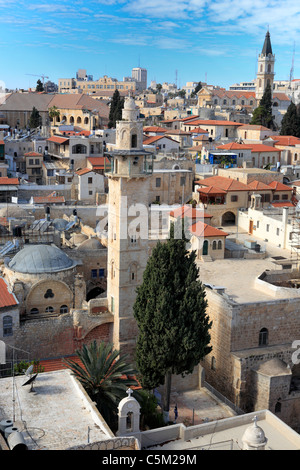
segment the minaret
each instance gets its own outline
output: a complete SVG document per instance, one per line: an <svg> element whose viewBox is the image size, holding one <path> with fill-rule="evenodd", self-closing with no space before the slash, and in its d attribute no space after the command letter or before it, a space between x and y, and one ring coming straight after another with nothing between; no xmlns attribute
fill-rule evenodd
<svg viewBox="0 0 300 470"><path fill-rule="evenodd" d="M256 99L259 101L262 97L266 87L269 82L270 85L273 91L274 72L275 56L272 52L272 49L269 30L267 31L262 51L258 58L258 69L256 81Z"/></svg>
<svg viewBox="0 0 300 470"><path fill-rule="evenodd" d="M113 340L115 348L129 354L132 361L138 331L133 314L133 306L136 296L136 288L142 281L142 276L148 260L148 244L149 178L153 170L153 155L143 149L143 123L138 118L139 112L136 107L133 97L129 96L125 98L122 120L116 123L116 144L114 150L106 153L111 161L111 172L107 173L109 181L108 204L108 228L107 291L108 309L114 315Z"/></svg>

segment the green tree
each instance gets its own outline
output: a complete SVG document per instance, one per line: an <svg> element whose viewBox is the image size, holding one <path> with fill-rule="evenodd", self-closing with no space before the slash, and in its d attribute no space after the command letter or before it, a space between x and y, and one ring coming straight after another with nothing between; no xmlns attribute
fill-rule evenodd
<svg viewBox="0 0 300 470"><path fill-rule="evenodd" d="M43 84L39 78L37 81L36 90L36 92L42 92L44 91L44 87Z"/></svg>
<svg viewBox="0 0 300 470"><path fill-rule="evenodd" d="M195 89L191 94L191 96L192 98L196 96L198 92L202 89L202 84L200 80L195 88Z"/></svg>
<svg viewBox="0 0 300 470"><path fill-rule="evenodd" d="M204 288L198 277L199 271L195 262L196 253L186 251L186 239L178 237L178 227L173 227L168 240L162 243L158 242L153 250L144 272L142 284L138 287L136 300L133 309L134 314L139 330L136 348L136 363L140 374L139 380L143 388L150 390L164 384L165 388L163 408L165 420L168 421L170 402L171 378L172 373L185 375L193 372L194 367L211 351L209 330L212 326L206 313L207 304Z"/></svg>
<svg viewBox="0 0 300 470"><path fill-rule="evenodd" d="M270 84L268 84L260 101L259 105L253 112L253 116L251 122L251 124L257 125L261 125L270 129L275 130L275 126L272 113L272 93Z"/></svg>
<svg viewBox="0 0 300 470"><path fill-rule="evenodd" d="M291 102L287 110L287 111L283 117L281 124L281 128L280 135L288 135L298 137L300 137L300 117L298 113L296 105L292 102Z"/></svg>
<svg viewBox="0 0 300 470"><path fill-rule="evenodd" d="M53 120L55 126L56 122L56 119L60 117L60 113L59 109L55 106L52 106L48 111L51 121Z"/></svg>
<svg viewBox="0 0 300 470"><path fill-rule="evenodd" d="M69 366L73 374L80 382L92 400L96 402L97 408L112 429L116 428L117 414L117 408L119 403L126 395L126 390L132 386L137 386L137 381L133 378L136 373L132 366L127 363L127 355L121 354L118 350L114 350L112 343L101 342L98 346L96 340L88 346L84 345L81 350L76 350L76 353L83 365L83 367L74 360L65 359L66 364Z"/></svg>
<svg viewBox="0 0 300 470"><path fill-rule="evenodd" d="M162 87L162 86L159 82L156 86L156 89L158 93L161 93Z"/></svg>
<svg viewBox="0 0 300 470"><path fill-rule="evenodd" d="M119 91L116 89L113 95L110 107L109 119L108 126L110 128L115 128L116 126L116 122L122 119L122 110L124 106L124 98L121 98Z"/></svg>
<svg viewBox="0 0 300 470"><path fill-rule="evenodd" d="M38 110L34 107L33 108L29 119L29 123L28 124L30 128L36 128L40 126L41 124L41 117Z"/></svg>

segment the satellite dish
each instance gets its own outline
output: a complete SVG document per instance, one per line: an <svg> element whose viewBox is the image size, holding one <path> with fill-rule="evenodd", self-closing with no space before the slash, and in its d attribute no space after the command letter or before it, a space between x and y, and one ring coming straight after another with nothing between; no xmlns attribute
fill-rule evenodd
<svg viewBox="0 0 300 470"><path fill-rule="evenodd" d="M39 373L37 373L32 376L23 384L21 385L23 386L27 385L31 385L29 392L32 392L33 390L33 384L38 374Z"/></svg>
<svg viewBox="0 0 300 470"><path fill-rule="evenodd" d="M34 366L32 365L30 365L25 372L26 375L29 376L30 376L33 370Z"/></svg>

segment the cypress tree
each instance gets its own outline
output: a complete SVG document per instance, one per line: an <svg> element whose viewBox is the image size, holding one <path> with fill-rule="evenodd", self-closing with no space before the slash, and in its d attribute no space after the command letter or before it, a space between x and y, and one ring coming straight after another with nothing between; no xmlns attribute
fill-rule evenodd
<svg viewBox="0 0 300 470"><path fill-rule="evenodd" d="M122 119L122 110L124 106L124 98L121 98L119 91L116 89L113 95L110 107L109 119L108 126L110 128L114 128L116 127L116 123L117 121Z"/></svg>
<svg viewBox="0 0 300 470"><path fill-rule="evenodd" d="M32 112L29 119L29 123L28 124L30 128L36 128L40 126L41 124L41 117L38 110L34 107L33 106Z"/></svg>
<svg viewBox="0 0 300 470"><path fill-rule="evenodd" d="M275 125L273 120L272 109L272 95L271 88L270 84L268 84L261 99L258 107L254 110L252 119L250 124L261 125L270 129L275 130Z"/></svg>
<svg viewBox="0 0 300 470"><path fill-rule="evenodd" d="M298 114L296 105L292 102L291 102L287 110L287 111L283 117L281 124L281 128L280 135L289 135L297 137L300 137L300 119L299 114Z"/></svg>
<svg viewBox="0 0 300 470"><path fill-rule="evenodd" d="M137 295L133 310L139 330L136 349L136 362L140 375L139 379L143 387L150 390L164 384L165 388L163 409L167 421L170 402L171 374L190 374L203 357L211 351L209 330L212 326L206 313L207 304L204 288L198 277L199 271L195 262L196 252L189 253L186 249L186 239L177 239L171 234L169 239L165 242L158 242L149 259L143 277L143 281L137 290Z"/></svg>

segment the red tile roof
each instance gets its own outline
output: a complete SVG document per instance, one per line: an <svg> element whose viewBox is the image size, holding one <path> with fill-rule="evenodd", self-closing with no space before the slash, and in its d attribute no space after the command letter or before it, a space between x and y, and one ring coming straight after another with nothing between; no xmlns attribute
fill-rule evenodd
<svg viewBox="0 0 300 470"><path fill-rule="evenodd" d="M196 222L198 223L193 224L189 227L189 231L194 235L198 236L199 237L203 236L204 238L211 237L221 237L219 236L225 237L229 234L225 232L200 221Z"/></svg>
<svg viewBox="0 0 300 470"><path fill-rule="evenodd" d="M292 202L288 201L286 202L273 202L270 204L274 207L294 207L294 204Z"/></svg>
<svg viewBox="0 0 300 470"><path fill-rule="evenodd" d="M202 180L196 181L195 184L208 187L211 186L215 186L213 187L221 189L224 191L249 191L249 186L236 180L230 178L219 176L215 176L207 178L206 178Z"/></svg>
<svg viewBox="0 0 300 470"><path fill-rule="evenodd" d="M111 164L109 159L105 157L88 157L87 159L94 169L104 169L104 164L109 165Z"/></svg>
<svg viewBox="0 0 300 470"><path fill-rule="evenodd" d="M199 208L194 208L190 206L186 205L185 206L179 207L170 212L170 216L172 217L179 218L185 218L183 217L192 218L210 218L213 216L208 214L203 210Z"/></svg>
<svg viewBox="0 0 300 470"><path fill-rule="evenodd" d="M32 152L25 153L24 156L27 157L42 157L42 154L40 153L36 153L38 152L30 151Z"/></svg>
<svg viewBox="0 0 300 470"><path fill-rule="evenodd" d="M300 139L296 137L292 136L284 136L278 135L274 135L270 137L276 142L275 145L284 146L291 146L300 145Z"/></svg>
<svg viewBox="0 0 300 470"><path fill-rule="evenodd" d="M46 140L49 142L52 142L60 144L64 144L69 142L69 139L64 137L54 136L53 136Z"/></svg>
<svg viewBox="0 0 300 470"><path fill-rule="evenodd" d="M216 147L218 148L216 149L236 150L250 150L253 148L249 145L245 144L240 144L235 142L231 142L231 143L224 144Z"/></svg>
<svg viewBox="0 0 300 470"><path fill-rule="evenodd" d="M203 194L218 195L224 195L228 193L226 191L214 186L209 186L207 187L202 187L197 189L198 192Z"/></svg>
<svg viewBox="0 0 300 470"><path fill-rule="evenodd" d="M249 183L248 184L249 187L254 190L268 190L270 191L271 187L266 184L265 184L262 182L255 180Z"/></svg>
<svg viewBox="0 0 300 470"><path fill-rule="evenodd" d="M286 185L282 183L277 181L274 181L269 184L269 187L276 191L291 191L293 190L292 187Z"/></svg>
<svg viewBox="0 0 300 470"><path fill-rule="evenodd" d="M143 141L143 145L151 145L151 144L156 142L162 139L167 139L177 143L179 146L179 142L176 141L170 137L163 135L159 135L161 136L152 136L148 138L147 138Z"/></svg>
<svg viewBox="0 0 300 470"><path fill-rule="evenodd" d="M0 185L19 185L19 179L17 178L1 177L0 178Z"/></svg>
<svg viewBox="0 0 300 470"><path fill-rule="evenodd" d="M0 277L0 308L3 308L18 305L18 302L16 298L13 293L10 292L8 286L6 282L3 278Z"/></svg>
<svg viewBox="0 0 300 470"><path fill-rule="evenodd" d="M261 144L247 144L252 150L252 152L281 152L280 150L269 145Z"/></svg>
<svg viewBox="0 0 300 470"><path fill-rule="evenodd" d="M50 194L46 196L39 196L33 197L33 202L38 204L55 203L63 203L65 202L65 198L62 196L57 196L55 191Z"/></svg>
<svg viewBox="0 0 300 470"><path fill-rule="evenodd" d="M89 168L84 168L82 169L81 169L77 171L76 170L76 174L80 175L79 176L89 173L93 171L93 169Z"/></svg>
<svg viewBox="0 0 300 470"><path fill-rule="evenodd" d="M5 142L2 140L0 140L0 145L5 145Z"/></svg>
<svg viewBox="0 0 300 470"><path fill-rule="evenodd" d="M163 133L167 131L167 129L162 127L156 126L147 126L149 127L144 127L143 130L145 133L150 132L158 132Z"/></svg>

